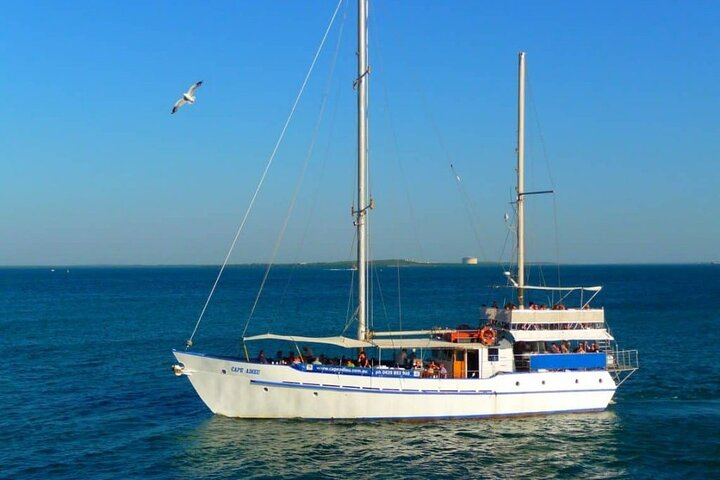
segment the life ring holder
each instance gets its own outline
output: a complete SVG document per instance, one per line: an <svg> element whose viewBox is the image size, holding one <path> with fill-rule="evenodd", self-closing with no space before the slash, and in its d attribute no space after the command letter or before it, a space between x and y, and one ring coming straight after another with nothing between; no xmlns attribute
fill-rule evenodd
<svg viewBox="0 0 720 480"><path fill-rule="evenodd" d="M480 335L479 336L483 344L487 345L491 345L495 344L497 336L496 331L492 328L488 326L484 326L480 331Z"/></svg>

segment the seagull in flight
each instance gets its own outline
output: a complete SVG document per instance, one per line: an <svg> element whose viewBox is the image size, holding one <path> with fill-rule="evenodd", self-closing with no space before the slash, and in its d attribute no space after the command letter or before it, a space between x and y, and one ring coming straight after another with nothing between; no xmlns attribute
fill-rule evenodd
<svg viewBox="0 0 720 480"><path fill-rule="evenodd" d="M183 95L174 105L171 113L173 114L177 112L181 106L187 103L194 104L195 102L195 93L197 89L202 85L203 81L199 81L189 87L188 91L183 94Z"/></svg>

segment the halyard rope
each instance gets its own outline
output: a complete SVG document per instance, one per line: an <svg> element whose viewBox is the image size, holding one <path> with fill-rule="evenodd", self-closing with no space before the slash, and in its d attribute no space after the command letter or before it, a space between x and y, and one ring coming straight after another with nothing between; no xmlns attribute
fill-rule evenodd
<svg viewBox="0 0 720 480"><path fill-rule="evenodd" d="M274 159L279 147L283 140L288 127L291 121L297 106L304 92L305 88L326 40L330 30L334 22L343 0L339 0L328 26L324 34L310 66L294 102L290 112L264 170L240 225L237 230L233 240L226 256L216 278L191 335L186 343L186 348L192 347L192 341L197 331L224 270L252 209L256 199Z"/></svg>

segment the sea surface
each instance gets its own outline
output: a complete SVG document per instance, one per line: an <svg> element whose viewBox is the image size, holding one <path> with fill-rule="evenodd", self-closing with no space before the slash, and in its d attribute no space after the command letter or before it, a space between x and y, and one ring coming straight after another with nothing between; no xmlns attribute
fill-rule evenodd
<svg viewBox="0 0 720 480"><path fill-rule="evenodd" d="M216 275L218 267L109 268L0 268L0 462L0 479L88 479L393 478L720 478L720 265L617 266L570 266L561 268L560 284L604 285L593 304L605 307L607 320L621 347L639 349L640 370L622 385L607 412L479 420L396 422L238 420L211 415L186 379L172 375L172 348L184 348ZM346 325L353 271L306 266L273 268L253 314L249 318L264 272L264 267L229 267L194 338L193 350L227 354L240 353L240 336L270 331L311 335L355 334L356 325ZM377 330L477 324L480 305L504 301L508 291L489 287L503 281L501 269L488 267L428 266L378 269L373 278L373 323ZM557 282L556 268L535 269L530 274Z"/></svg>

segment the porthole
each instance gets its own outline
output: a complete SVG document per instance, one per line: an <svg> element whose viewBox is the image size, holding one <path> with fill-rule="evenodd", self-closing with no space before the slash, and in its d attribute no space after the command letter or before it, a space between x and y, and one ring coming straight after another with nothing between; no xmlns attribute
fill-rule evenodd
<svg viewBox="0 0 720 480"><path fill-rule="evenodd" d="M222 374L226 374L226 372L227 374L226 369L222 369Z"/></svg>
<svg viewBox="0 0 720 480"><path fill-rule="evenodd" d="M546 381L545 383L545 380L542 380L541 384L544 385L545 385Z"/></svg>
<svg viewBox="0 0 720 480"><path fill-rule="evenodd" d="M602 383L603 381L601 377L599 380L599 383Z"/></svg>
<svg viewBox="0 0 720 480"><path fill-rule="evenodd" d="M516 386L519 386L520 384L519 380L518 382L517 380L515 383Z"/></svg>
<svg viewBox="0 0 720 480"><path fill-rule="evenodd" d="M270 390L266 387L264 387L264 391L267 392Z"/></svg>
<svg viewBox="0 0 720 480"><path fill-rule="evenodd" d="M315 396L318 396L318 392L313 392L314 397Z"/></svg>
<svg viewBox="0 0 720 480"><path fill-rule="evenodd" d="M578 384L579 382L579 380L577 379L575 379L575 383Z"/></svg>

